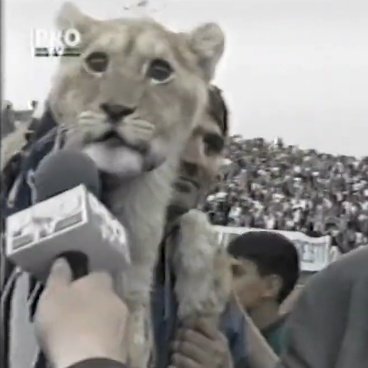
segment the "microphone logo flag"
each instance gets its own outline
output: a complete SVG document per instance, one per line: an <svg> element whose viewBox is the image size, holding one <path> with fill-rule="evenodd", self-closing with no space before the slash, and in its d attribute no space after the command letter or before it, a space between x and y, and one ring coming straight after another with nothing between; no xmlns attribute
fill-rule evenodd
<svg viewBox="0 0 368 368"><path fill-rule="evenodd" d="M130 261L130 256L125 228L96 198L93 194L89 193L84 185L80 185L74 188L12 215L7 218L6 249L7 256L24 270L31 273L42 281L47 277L48 270L52 262L58 255L68 251L80 251L88 256L91 271L98 270L108 270L112 272L121 271Z"/></svg>

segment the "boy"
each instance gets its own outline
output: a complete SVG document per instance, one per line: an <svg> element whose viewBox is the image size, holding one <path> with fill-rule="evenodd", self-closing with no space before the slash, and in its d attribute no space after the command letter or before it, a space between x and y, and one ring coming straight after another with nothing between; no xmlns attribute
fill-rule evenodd
<svg viewBox="0 0 368 368"><path fill-rule="evenodd" d="M296 248L292 242L279 233L266 231L252 231L244 234L232 240L228 247L228 251L232 258L232 271L234 278L234 291L242 307L249 315L268 343L277 355L281 354L284 346L285 336L285 324L286 316L281 315L279 309L281 304L294 288L299 276L299 258Z"/></svg>

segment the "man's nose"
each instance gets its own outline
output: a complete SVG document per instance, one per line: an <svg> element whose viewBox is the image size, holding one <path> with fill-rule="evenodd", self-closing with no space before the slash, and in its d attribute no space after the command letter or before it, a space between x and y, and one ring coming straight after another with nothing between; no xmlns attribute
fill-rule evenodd
<svg viewBox="0 0 368 368"><path fill-rule="evenodd" d="M202 165L203 161L203 148L201 147L201 143L199 139L191 139L186 146L182 156L182 163L186 171L189 175L193 176L197 175L198 171Z"/></svg>
<svg viewBox="0 0 368 368"><path fill-rule="evenodd" d="M131 114L135 111L135 108L128 107L123 105L117 104L102 103L100 106L103 111L107 114L113 124L119 121L126 116L130 115Z"/></svg>

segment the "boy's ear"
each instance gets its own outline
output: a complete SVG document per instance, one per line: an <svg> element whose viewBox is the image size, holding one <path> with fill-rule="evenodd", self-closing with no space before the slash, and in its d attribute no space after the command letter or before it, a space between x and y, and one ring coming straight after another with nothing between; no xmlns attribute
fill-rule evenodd
<svg viewBox="0 0 368 368"><path fill-rule="evenodd" d="M265 284L263 296L269 299L272 299L277 300L281 291L283 284L282 278L278 275L273 274L264 277L264 286Z"/></svg>

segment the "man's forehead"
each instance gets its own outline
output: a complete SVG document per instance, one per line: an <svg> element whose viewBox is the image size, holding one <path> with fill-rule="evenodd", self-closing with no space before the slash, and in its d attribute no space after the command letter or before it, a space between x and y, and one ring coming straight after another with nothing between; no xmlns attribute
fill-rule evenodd
<svg viewBox="0 0 368 368"><path fill-rule="evenodd" d="M217 134L223 137L223 133L221 129L218 124L213 117L212 117L207 113L205 113L201 119L199 121L196 128L195 127L195 132L204 134L208 133Z"/></svg>
<svg viewBox="0 0 368 368"><path fill-rule="evenodd" d="M230 265L233 266L240 266L249 268L250 267L254 267L255 265L255 263L249 259L244 258L240 257L235 257L231 255L230 256Z"/></svg>

